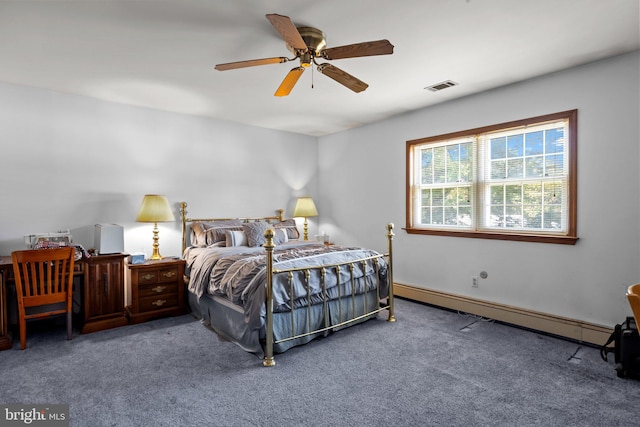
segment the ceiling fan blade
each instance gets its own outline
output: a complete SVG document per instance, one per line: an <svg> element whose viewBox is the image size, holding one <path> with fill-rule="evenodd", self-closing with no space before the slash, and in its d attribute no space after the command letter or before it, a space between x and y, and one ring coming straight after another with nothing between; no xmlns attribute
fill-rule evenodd
<svg viewBox="0 0 640 427"><path fill-rule="evenodd" d="M269 58L249 60L243 61L234 62L230 63L218 64L215 67L216 70L222 71L241 68L271 64L287 62L289 59L285 57L272 57L274 58Z"/></svg>
<svg viewBox="0 0 640 427"><path fill-rule="evenodd" d="M329 60L367 56L382 55L392 54L394 47L388 40L384 39L382 40L365 42L342 46L324 49L321 53L322 57Z"/></svg>
<svg viewBox="0 0 640 427"><path fill-rule="evenodd" d="M266 17L275 28L281 35L287 44L293 48L299 50L306 50L307 46L297 29L289 17L276 14L267 14Z"/></svg>
<svg viewBox="0 0 640 427"><path fill-rule="evenodd" d="M287 96L291 91L306 68L302 67L296 67L291 70L287 75L273 96Z"/></svg>
<svg viewBox="0 0 640 427"><path fill-rule="evenodd" d="M323 63L318 66L318 71L323 74L329 77L348 88L357 93L364 91L369 85L353 76L338 68L332 65L327 63Z"/></svg>

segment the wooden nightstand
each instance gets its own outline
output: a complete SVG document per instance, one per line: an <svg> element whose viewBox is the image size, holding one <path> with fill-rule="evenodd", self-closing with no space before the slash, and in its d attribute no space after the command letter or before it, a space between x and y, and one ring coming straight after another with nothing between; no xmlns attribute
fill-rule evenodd
<svg viewBox="0 0 640 427"><path fill-rule="evenodd" d="M155 261L149 260L141 264L128 264L128 270L130 281L131 305L126 308L130 323L140 323L154 318L180 315L185 313L184 292L184 285L183 278L185 261L180 259L168 258Z"/></svg>

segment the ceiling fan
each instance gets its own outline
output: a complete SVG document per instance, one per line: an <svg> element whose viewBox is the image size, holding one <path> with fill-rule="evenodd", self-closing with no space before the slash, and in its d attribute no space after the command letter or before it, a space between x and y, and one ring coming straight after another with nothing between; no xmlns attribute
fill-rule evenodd
<svg viewBox="0 0 640 427"><path fill-rule="evenodd" d="M357 93L365 90L369 85L330 63L317 63L316 59L332 60L357 57L392 54L394 46L387 39L359 43L330 48L326 48L326 41L324 33L318 29L310 27L296 27L289 17L276 14L267 14L266 17L269 21L281 35L286 43L287 48L296 56L292 58L282 57L263 58L215 65L216 70L223 71L241 68L287 62L299 59L300 66L293 68L287 75L275 93L274 96L287 96L291 91L306 68L312 64L316 65L318 71Z"/></svg>

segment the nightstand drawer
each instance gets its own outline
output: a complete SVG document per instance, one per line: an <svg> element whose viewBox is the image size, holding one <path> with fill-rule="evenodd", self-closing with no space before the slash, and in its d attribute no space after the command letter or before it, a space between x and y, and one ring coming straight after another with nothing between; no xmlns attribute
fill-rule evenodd
<svg viewBox="0 0 640 427"><path fill-rule="evenodd" d="M172 294L167 294L148 297L140 298L139 303L139 308L140 312L156 311L156 310L176 307L178 304L178 297L176 293Z"/></svg>
<svg viewBox="0 0 640 427"><path fill-rule="evenodd" d="M174 282L172 283L157 283L139 286L138 290L138 294L139 298L142 298L156 296L161 296L169 294L177 294L178 290L178 284Z"/></svg>
<svg viewBox="0 0 640 427"><path fill-rule="evenodd" d="M138 275L138 283L141 284L150 284L157 283L158 281L158 271L156 270L149 270L145 271L141 271L134 273Z"/></svg>
<svg viewBox="0 0 640 427"><path fill-rule="evenodd" d="M178 268L174 267L175 268L169 268L160 270L159 273L158 281L161 282L176 282L180 275L179 276Z"/></svg>

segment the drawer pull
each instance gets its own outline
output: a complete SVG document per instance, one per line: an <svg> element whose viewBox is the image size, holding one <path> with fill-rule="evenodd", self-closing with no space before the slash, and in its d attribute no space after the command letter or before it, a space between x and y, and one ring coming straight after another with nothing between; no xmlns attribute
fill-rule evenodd
<svg viewBox="0 0 640 427"><path fill-rule="evenodd" d="M160 286L160 285L153 288L151 289L155 292L160 293L166 289L166 286Z"/></svg>
<svg viewBox="0 0 640 427"><path fill-rule="evenodd" d="M143 274L142 279L146 280L150 280L154 278L156 276L153 274L148 273L144 275Z"/></svg>
<svg viewBox="0 0 640 427"><path fill-rule="evenodd" d="M172 271L162 272L162 276L166 278L172 278L176 277L176 272Z"/></svg>
<svg viewBox="0 0 640 427"><path fill-rule="evenodd" d="M163 306L167 301L163 299L160 299L153 302L152 301L152 305L159 307Z"/></svg>

